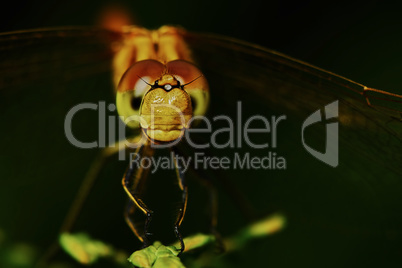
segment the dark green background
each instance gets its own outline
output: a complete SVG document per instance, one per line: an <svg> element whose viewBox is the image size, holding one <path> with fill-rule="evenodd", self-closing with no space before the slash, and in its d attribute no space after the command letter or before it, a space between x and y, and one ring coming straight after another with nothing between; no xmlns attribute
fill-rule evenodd
<svg viewBox="0 0 402 268"><path fill-rule="evenodd" d="M288 173L272 172L267 180L253 180L249 178L263 178L259 172L242 172L234 179L258 209L268 212L280 209L289 214L289 228L284 232L267 240L254 243L246 250L222 260L228 266L240 265L247 266L247 257L251 266L296 267L367 267L386 263L388 267L397 267L402 252L400 248L400 233L391 233L400 229L400 184L397 177L381 167L364 163L365 153L369 156L387 154L387 148L374 152L370 143L365 143L365 128L357 129L354 139L343 143L343 165L336 172L313 161L303 149L293 153L293 143L281 144L290 162L297 163ZM209 32L231 36L271 48L373 87L401 92L400 69L402 54L401 20L398 6L381 5L375 1L366 1L362 4L351 3L334 5L311 1L305 2L209 1L156 1L131 1L126 3L140 24L151 29L166 24L179 24L192 31ZM59 105L46 117L40 117L11 133L20 133L32 129L36 136L30 136L30 144L26 146L14 146L12 137L4 143L4 152L13 152L12 158L2 154L5 165L16 172L3 180L2 198L3 217L10 217L4 222L10 241L26 241L43 246L49 243L56 232L63 215L95 151L76 152L64 141L49 139L52 127L59 127L59 122L45 123L55 114L62 116L65 109L83 100L113 99L106 91L96 96L84 91L80 96L68 96L68 92L25 99L17 105L34 110L40 102L47 103L57 100ZM107 168L77 225L78 230L88 230L91 234L130 250L139 246L122 220L122 212L125 197L119 181L125 167L124 162ZM20 2L2 9L1 24L2 31L62 25L93 25L99 10L107 4L102 1L49 2L40 3ZM248 99L245 110L252 116L265 101L244 92L213 100L212 107L222 107L212 112L233 112L238 98ZM222 197L221 219L222 235L229 235L245 224L236 214L227 197ZM187 230L197 231L200 217L199 205L204 204L205 199L191 207L185 221ZM108 88L108 78L83 80L67 87ZM285 133L291 136L299 130L299 121L294 120ZM266 113L293 115L282 107L272 107ZM169 182L160 179L153 187L168 187ZM312 111L327 103L327 97L312 99L322 101ZM93 137L94 132L80 131L81 137ZM20 153L24 155L25 162L13 162L9 159L18 159ZM37 127L47 130L46 139L41 137ZM193 195L202 198L201 190L193 190ZM50 151L41 147L47 142L52 144ZM327 180L321 180L320 174L332 174ZM354 141L363 144L364 148L352 146ZM42 179L41 174L46 174L51 180ZM302 167L304 177L297 177ZM59 150L60 159L52 153ZM369 122L366 130L374 130ZM370 177L369 184L365 184L365 177ZM61 168L54 171L52 163ZM298 94L291 95L296 103ZM373 143L373 135L366 139ZM89 123L82 118L81 125ZM344 111L353 112L342 106ZM55 131L57 137L63 134Z"/></svg>
<svg viewBox="0 0 402 268"><path fill-rule="evenodd" d="M165 24L177 24L194 31L219 33L262 45L316 65L373 87L380 87L386 89L401 89L399 76L402 54L401 50L402 40L400 33L402 25L402 20L399 14L401 7L396 3L382 3L378 1L341 2L302 1L253 1L121 1L135 16L139 24L149 28L155 28ZM109 1L42 1L38 2L24 1L2 8L0 29L3 31L50 26L71 25L92 25L100 9L107 5Z"/></svg>

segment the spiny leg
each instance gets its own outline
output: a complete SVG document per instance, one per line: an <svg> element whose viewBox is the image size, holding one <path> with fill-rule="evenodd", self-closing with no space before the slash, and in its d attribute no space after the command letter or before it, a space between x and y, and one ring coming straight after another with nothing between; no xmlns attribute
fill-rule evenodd
<svg viewBox="0 0 402 268"><path fill-rule="evenodd" d="M187 185L185 179L183 167L179 165L177 157L177 150L174 158L176 173L178 181L179 186L182 192L181 203L181 204L178 215L175 222L174 229L175 234L179 241L181 246L180 251L181 254L184 251L185 247L181 233L179 232L179 228L183 220L187 206L188 196L188 192ZM175 152L175 148L171 149Z"/></svg>
<svg viewBox="0 0 402 268"><path fill-rule="evenodd" d="M142 248L143 248L147 247L150 243L148 237L152 234L148 232L147 237L147 239L144 239L144 235L145 233L144 229L145 223L144 226L140 226L140 224L137 224L138 220L136 222L135 220L134 213L137 211L138 207L131 199L128 199L125 210L124 214L125 220L127 224L130 228L136 237L143 243ZM145 242L143 241L148 240Z"/></svg>
<svg viewBox="0 0 402 268"><path fill-rule="evenodd" d="M149 173L149 169L146 169L141 165L137 168L130 164L130 165L122 180L122 185L129 198L125 213L125 218L127 223L134 233L139 239L143 243L143 247L146 247L150 245L149 236L152 235L149 231L149 226L152 219L153 211L149 209L140 197L140 196L143 191L144 185ZM145 214L146 218L143 235L139 232L138 228L135 223L133 218L136 206ZM151 157L154 151L148 143L137 149L136 154L139 155L140 159L144 157Z"/></svg>
<svg viewBox="0 0 402 268"><path fill-rule="evenodd" d="M230 179L224 171L220 169L216 169L212 171L214 172L213 177L215 177L214 181L218 182L229 197L235 205L235 206L239 211L242 215L245 220L250 223L254 221L258 216L256 211L254 207L249 200L235 183L234 181ZM195 172L199 172L202 179L206 180L209 183L213 184L211 179L209 179L205 172L198 170Z"/></svg>
<svg viewBox="0 0 402 268"><path fill-rule="evenodd" d="M126 149L126 142L135 144L141 138L142 134L123 141L119 141L103 149L98 155L92 163L86 174L74 199L64 219L59 232L61 234L66 232L70 232L76 220L79 215L84 204L94 184L98 178L106 162L110 160L111 157L120 152ZM58 240L55 240L52 244L45 252L40 258L36 264L36 267L46 267L47 263L60 247Z"/></svg>
<svg viewBox="0 0 402 268"><path fill-rule="evenodd" d="M210 227L211 233L215 236L216 242L216 248L218 252L224 252L225 248L222 237L218 231L217 227L218 223L218 191L215 184L214 185L208 177L207 177L205 173L196 171L190 165L189 168L195 176L191 176L193 177L208 190L209 194L210 220Z"/></svg>
<svg viewBox="0 0 402 268"><path fill-rule="evenodd" d="M219 174L213 174L212 176L202 168L195 170L194 166L190 165L189 169L192 175L192 178L197 179L209 192L210 197L211 219L211 231L215 236L217 244L217 249L220 251L224 251L224 246L222 238L217 230L218 208L218 199L217 182L221 183L223 189L233 201L245 219L250 222L257 218L257 214L254 208L248 200L240 190L227 176L222 170L214 170L214 172ZM179 147L175 147L174 149L179 155L183 155L186 159L188 156L185 152L185 148ZM206 154L207 156L212 155L207 150Z"/></svg>
<svg viewBox="0 0 402 268"><path fill-rule="evenodd" d="M201 181L199 182L206 187L209 193L210 218L210 227L211 233L215 236L216 242L216 250L220 253L224 252L225 248L222 237L218 231L217 227L218 221L218 193L217 189L213 183L209 180L205 178L197 178Z"/></svg>
<svg viewBox="0 0 402 268"><path fill-rule="evenodd" d="M125 209L124 216L127 224L136 236L142 242L144 242L143 236L139 230L140 228L136 225L134 217L134 214L137 208L137 205L129 198ZM134 179L138 178L137 183L133 184L131 188L134 191L138 194L142 193L144 191L146 180L147 182L149 171L151 169L140 168L143 170L138 170L136 176L138 176ZM148 235L151 235L148 231ZM142 177L140 178L137 177Z"/></svg>
<svg viewBox="0 0 402 268"><path fill-rule="evenodd" d="M226 193L247 222L252 222L259 217L254 207L246 197L239 187L235 183L226 173L224 170L218 169L213 170L212 175L204 169L202 168L195 170L193 165L192 167L191 164L189 168L196 177L202 183L210 189L215 188L220 184L222 190L226 192ZM207 148L202 150L206 157L210 157L214 154ZM182 152L184 152L183 148L176 148L179 152L187 158L186 154Z"/></svg>

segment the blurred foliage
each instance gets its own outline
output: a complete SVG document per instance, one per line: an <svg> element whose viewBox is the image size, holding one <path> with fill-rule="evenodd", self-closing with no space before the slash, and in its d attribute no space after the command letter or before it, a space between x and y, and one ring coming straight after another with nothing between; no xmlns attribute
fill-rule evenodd
<svg viewBox="0 0 402 268"><path fill-rule="evenodd" d="M86 234L82 233L72 234L65 233L60 236L60 243L63 249L73 258L78 262L87 265L91 265L97 262L102 258L106 258L111 259L114 264L121 266L125 266L127 259L123 256L127 256L124 252L117 250L111 246L97 240L92 239ZM133 266L141 268L180 268L185 267L178 256L180 252L180 244L177 242L170 246L166 246L157 240L154 244L144 249L138 250L131 254L128 260ZM285 217L279 214L275 214L252 224L244 228L231 237L223 239L223 244L227 253L233 251L240 250L248 243L255 239L270 235L281 230L285 227ZM185 248L184 254L193 252L202 248L204 248L199 255L192 255L184 260L191 265L186 267L201 267L212 264L220 254L217 254L210 246L217 242L213 235L197 234L184 238Z"/></svg>

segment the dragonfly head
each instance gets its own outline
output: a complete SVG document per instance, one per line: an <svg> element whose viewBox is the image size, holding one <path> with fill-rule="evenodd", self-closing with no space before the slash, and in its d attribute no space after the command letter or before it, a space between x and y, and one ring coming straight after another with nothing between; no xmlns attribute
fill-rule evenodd
<svg viewBox="0 0 402 268"><path fill-rule="evenodd" d="M141 120L140 124L143 131L151 140L161 142L170 142L181 138L185 131L189 126L189 122L192 117L193 113L192 105L190 96L181 85L179 80L178 80L172 75L168 74L164 74L160 79L156 80L149 91L144 96L140 110Z"/></svg>
<svg viewBox="0 0 402 268"><path fill-rule="evenodd" d="M171 142L181 138L184 134L185 130L190 126L193 116L199 116L205 114L209 99L208 83L205 78L196 66L186 61L178 60L163 64L154 60L145 60L136 63L125 72L118 86L116 94L116 101L118 113L127 125L132 128L136 128L140 127L145 135L153 142L162 143Z"/></svg>

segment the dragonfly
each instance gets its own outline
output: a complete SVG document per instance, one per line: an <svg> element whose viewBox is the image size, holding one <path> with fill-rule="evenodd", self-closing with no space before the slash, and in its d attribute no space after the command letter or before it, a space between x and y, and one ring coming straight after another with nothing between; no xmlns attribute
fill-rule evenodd
<svg viewBox="0 0 402 268"><path fill-rule="evenodd" d="M189 50L184 59L193 62L185 65L192 70L189 77L179 74L180 66L162 66L156 61L148 62L158 75L150 74L138 69L132 58L115 68L111 79L111 67L120 53L125 53L126 43L140 39L141 33L148 37L149 32L136 28L132 40L133 31L116 31L86 27L45 29L7 33L0 35L1 65L2 146L3 150L1 165L3 212L2 228L17 237L43 245L48 233L57 233L57 223L62 223L63 213L70 206L63 200L71 200L72 194L87 170L91 159L95 158L95 168L90 166L88 174L99 166L105 167L103 177L120 177L121 165L112 166L96 157L97 151L74 148L67 140L64 131L65 116L76 103L96 103L100 100L115 101L110 88L117 87L117 109L120 115L142 107L146 99L142 94L140 106L133 99L133 84L154 91L195 89L193 99L189 91L184 96L190 114L205 114L211 118L222 115L232 118L239 118L238 101L241 100L242 119L255 115L286 115L285 127L278 129L278 143L273 152L286 158L286 169L235 169L214 170L207 174L218 181L224 177L240 186L243 192L248 193L247 200L262 211L283 210L289 217L290 227L277 238L278 244L268 240L246 250L248 257L232 266L257 265L268 261L257 252L302 252L317 263L334 257L340 247L350 254L358 244L366 249L375 244L385 245L378 256L384 256L394 240L401 238L400 217L392 212L399 209L401 184L401 95L369 87L274 51L253 44L222 36L179 31L174 33ZM339 163L335 168L322 163L306 151L301 142L300 129L305 119L315 111L334 101L339 101ZM107 207L125 202L112 191L111 183L98 186L99 195L83 209L81 225L112 240L119 232L118 244L130 244L126 231L116 231L125 228L111 220L118 217L116 210ZM130 192L129 186L122 184L130 199L126 215L127 222L136 235L147 246L149 240L147 226L151 219L148 208ZM81 140L91 141L98 136L98 114L91 111L82 111L73 123L73 134ZM176 237L181 240L179 228L182 224L186 207L189 220L198 218L191 213L191 193L189 199L179 171L179 188L184 193L174 229ZM245 146L227 146L223 149L211 147L208 154L221 157L237 153L263 157L268 152ZM224 227L223 235L233 232L242 222L223 200L220 221ZM157 136L145 121L142 130L147 136L147 142L164 142L182 137L182 129L174 129L173 136L163 140L167 135ZM313 148L325 142L324 130L319 128L306 133L307 141ZM146 216L142 233L133 225L129 214L134 207L139 208ZM134 72L126 82L117 82L127 69ZM271 141L272 136L256 135L253 140L260 142ZM160 180L154 190L159 198L165 193ZM132 179L134 170L128 169L122 180ZM248 210L241 201L237 205L246 215ZM198 135L199 140L208 141L211 135ZM153 55L136 55L141 59L153 59ZM223 120L215 123L214 127L227 126ZM104 226L114 223L114 228L105 232ZM225 191L232 186L225 184L220 187ZM175 63L176 57L162 61ZM64 228L71 227L72 223L67 221ZM152 43L151 51L159 46ZM272 262L280 263L278 256ZM210 102L208 113L205 107ZM145 149L145 155L152 154Z"/></svg>

